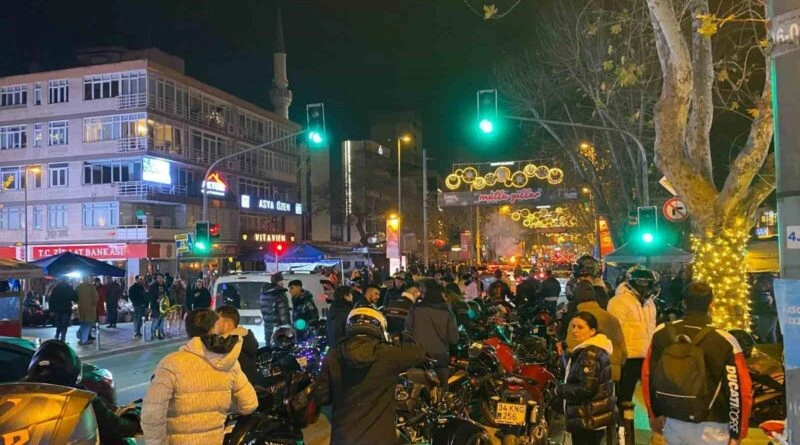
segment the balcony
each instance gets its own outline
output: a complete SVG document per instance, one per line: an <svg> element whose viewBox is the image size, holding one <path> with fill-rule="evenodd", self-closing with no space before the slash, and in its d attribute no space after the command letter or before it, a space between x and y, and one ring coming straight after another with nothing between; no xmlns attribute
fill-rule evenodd
<svg viewBox="0 0 800 445"><path fill-rule="evenodd" d="M122 110L139 108L143 108L147 106L146 93L140 93L136 94L124 95L118 96L117 109Z"/></svg>
<svg viewBox="0 0 800 445"><path fill-rule="evenodd" d="M134 137L122 138L117 140L118 147L118 152L123 153L145 151L147 150L149 145L152 145L152 141L148 137L144 136L142 137Z"/></svg>
<svg viewBox="0 0 800 445"><path fill-rule="evenodd" d="M174 240L174 236L181 233L187 233L188 229L175 228L151 227L147 225L126 225L118 226L115 230L117 240L124 241L168 240Z"/></svg>
<svg viewBox="0 0 800 445"><path fill-rule="evenodd" d="M188 196L188 191L186 186L176 185L166 185L154 184L141 181L131 181L127 182L121 182L116 184L116 196L118 199L131 200L159 200L156 198L168 198L167 201L172 201L178 198L184 198Z"/></svg>

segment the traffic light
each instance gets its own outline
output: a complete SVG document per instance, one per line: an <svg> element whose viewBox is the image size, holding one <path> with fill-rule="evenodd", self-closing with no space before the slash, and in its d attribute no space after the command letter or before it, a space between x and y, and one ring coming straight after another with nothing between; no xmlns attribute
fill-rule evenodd
<svg viewBox="0 0 800 445"><path fill-rule="evenodd" d="M324 105L323 103L317 103L315 104L309 104L306 106L307 116L307 134L309 142L309 146L314 147L324 147L326 144L326 131Z"/></svg>
<svg viewBox="0 0 800 445"><path fill-rule="evenodd" d="M214 223L209 226L209 233L211 238L219 238L220 234L220 226L218 223Z"/></svg>
<svg viewBox="0 0 800 445"><path fill-rule="evenodd" d="M282 256L286 251L287 247L286 243L282 242L274 242L272 246L273 248L273 253L278 257Z"/></svg>
<svg viewBox="0 0 800 445"><path fill-rule="evenodd" d="M195 253L202 254L208 253L211 248L211 242L210 225L208 221L197 221L195 228L194 247Z"/></svg>
<svg viewBox="0 0 800 445"><path fill-rule="evenodd" d="M646 245L651 245L657 241L658 233L658 215L656 207L638 207L638 235L640 242Z"/></svg>
<svg viewBox="0 0 800 445"><path fill-rule="evenodd" d="M481 90L477 92L477 120L479 129L484 133L487 134L494 132L497 119L497 89L490 89L488 90Z"/></svg>

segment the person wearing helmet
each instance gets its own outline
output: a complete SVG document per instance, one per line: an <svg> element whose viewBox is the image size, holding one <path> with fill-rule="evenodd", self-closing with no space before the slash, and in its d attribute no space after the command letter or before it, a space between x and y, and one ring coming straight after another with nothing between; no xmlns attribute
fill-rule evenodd
<svg viewBox="0 0 800 445"><path fill-rule="evenodd" d="M27 375L22 379L26 382L52 384L81 389L82 367L81 361L73 349L62 340L53 339L43 342L34 354L29 365ZM96 417L101 445L115 445L121 442L125 437L133 437L140 430L138 409L130 410L119 416L110 410L99 397L94 397L91 403Z"/></svg>
<svg viewBox="0 0 800 445"><path fill-rule="evenodd" d="M425 354L421 347L411 344L396 346L387 343L387 321L378 310L368 307L352 309L347 319L346 338L330 349L319 374L311 389L311 396L318 405L332 405L332 427L330 445L396 445L398 441L395 426L395 387L400 373L425 360Z"/></svg>
<svg viewBox="0 0 800 445"><path fill-rule="evenodd" d="M635 268L629 272L628 280L619 285L613 298L609 301L607 311L619 320L622 329L628 356L623 366L617 389L617 397L620 404L632 401L635 388L641 376L643 363L655 331L657 318L654 298L656 279L655 274L651 270L644 268Z"/></svg>
<svg viewBox="0 0 800 445"><path fill-rule="evenodd" d="M278 326L291 324L289 300L286 293L287 289L282 286L283 276L281 272L276 272L270 276L270 283L263 286L259 300L263 323L265 343L269 344L274 330Z"/></svg>
<svg viewBox="0 0 800 445"><path fill-rule="evenodd" d="M602 309L607 309L608 302L614 291L610 284L604 281L601 275L602 271L599 261L590 255L584 255L578 259L572 267L572 272L576 282L586 282L592 285L595 291L595 299Z"/></svg>

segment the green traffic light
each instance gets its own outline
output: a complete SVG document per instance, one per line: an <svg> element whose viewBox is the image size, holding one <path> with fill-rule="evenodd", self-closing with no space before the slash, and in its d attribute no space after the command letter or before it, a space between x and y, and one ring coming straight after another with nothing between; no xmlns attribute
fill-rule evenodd
<svg viewBox="0 0 800 445"><path fill-rule="evenodd" d="M324 140L322 134L319 134L321 133L315 131L311 131L310 133L309 131L309 140L314 144L322 144L323 140Z"/></svg>
<svg viewBox="0 0 800 445"><path fill-rule="evenodd" d="M196 249L200 251L204 251L208 248L207 247L204 242L196 242L195 245Z"/></svg>
<svg viewBox="0 0 800 445"><path fill-rule="evenodd" d="M492 122L488 119L484 119L479 122L479 126L481 130L485 133L492 133L494 130L494 126Z"/></svg>
<svg viewBox="0 0 800 445"><path fill-rule="evenodd" d="M642 234L641 238L643 242L649 244L653 242L654 240L654 235L651 233L647 232Z"/></svg>

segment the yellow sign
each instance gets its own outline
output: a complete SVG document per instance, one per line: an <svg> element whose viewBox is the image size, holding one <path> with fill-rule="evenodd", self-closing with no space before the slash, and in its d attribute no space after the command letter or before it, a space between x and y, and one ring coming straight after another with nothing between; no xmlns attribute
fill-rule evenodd
<svg viewBox="0 0 800 445"><path fill-rule="evenodd" d="M286 234L262 233L253 233L253 241L258 242L286 242L287 240Z"/></svg>
<svg viewBox="0 0 800 445"><path fill-rule="evenodd" d="M495 418L495 422L499 424L514 425L524 426L526 422L526 405L503 403L498 403Z"/></svg>

